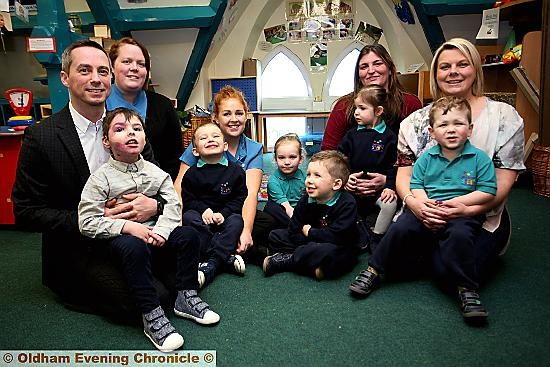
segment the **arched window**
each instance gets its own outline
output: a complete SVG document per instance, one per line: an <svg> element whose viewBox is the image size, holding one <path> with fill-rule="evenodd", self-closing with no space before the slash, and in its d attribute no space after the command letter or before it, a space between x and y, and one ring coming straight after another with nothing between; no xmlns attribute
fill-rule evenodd
<svg viewBox="0 0 550 367"><path fill-rule="evenodd" d="M309 110L311 107L312 91L307 71L301 60L292 52L281 45L274 48L266 57L262 63L261 88L262 110L280 109L289 110Z"/></svg>
<svg viewBox="0 0 550 367"><path fill-rule="evenodd" d="M338 98L353 91L354 83L354 75L355 67L359 53L363 46L360 42L355 41L342 51L329 70L327 74L327 78L325 82L323 99L326 106L330 105Z"/></svg>
<svg viewBox="0 0 550 367"><path fill-rule="evenodd" d="M261 110L266 111L310 111L312 107L312 90L307 70L300 59L286 47L278 45L270 52L262 62L261 87ZM264 122L267 149L272 150L274 144L278 137L290 131L296 132L300 136L306 134L308 130L305 117L266 117Z"/></svg>

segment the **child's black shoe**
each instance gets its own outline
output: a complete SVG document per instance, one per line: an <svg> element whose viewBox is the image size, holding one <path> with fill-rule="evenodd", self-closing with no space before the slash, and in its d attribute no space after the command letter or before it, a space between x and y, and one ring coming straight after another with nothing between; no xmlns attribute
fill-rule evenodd
<svg viewBox="0 0 550 367"><path fill-rule="evenodd" d="M233 274L240 275L244 275L246 268L246 266L242 256L238 255L230 255L228 259L226 260L225 267L226 272Z"/></svg>
<svg viewBox="0 0 550 367"><path fill-rule="evenodd" d="M488 316L488 313L479 298L479 294L474 291L466 289L459 289L459 299L461 303L461 310L465 321L469 323L481 323L485 322Z"/></svg>
<svg viewBox="0 0 550 367"><path fill-rule="evenodd" d="M293 254L276 253L276 254L269 256L264 259L263 265L263 269L265 276L270 276L278 272L291 271L293 267Z"/></svg>
<svg viewBox="0 0 550 367"><path fill-rule="evenodd" d="M210 262L199 263L198 270L198 278L199 288L201 288L207 284L211 283L215 277L217 272L216 265L214 262L208 261Z"/></svg>
<svg viewBox="0 0 550 367"><path fill-rule="evenodd" d="M349 287L349 289L353 295L361 297L366 297L377 287L379 283L379 279L378 275L368 269L361 271Z"/></svg>

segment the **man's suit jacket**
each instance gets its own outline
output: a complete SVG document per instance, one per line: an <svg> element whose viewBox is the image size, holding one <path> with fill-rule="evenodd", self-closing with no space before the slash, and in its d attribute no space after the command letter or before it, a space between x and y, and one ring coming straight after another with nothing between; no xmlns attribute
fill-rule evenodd
<svg viewBox="0 0 550 367"><path fill-rule="evenodd" d="M26 230L42 232L42 269L43 283L58 294L71 298L78 289L83 290L90 252L97 246L101 246L103 242L82 236L79 231L77 209L83 188L90 174L85 155L68 107L67 105L63 110L42 121L27 128L25 132L12 194L16 224ZM154 162L150 145L146 144L146 148L143 153L143 157Z"/></svg>

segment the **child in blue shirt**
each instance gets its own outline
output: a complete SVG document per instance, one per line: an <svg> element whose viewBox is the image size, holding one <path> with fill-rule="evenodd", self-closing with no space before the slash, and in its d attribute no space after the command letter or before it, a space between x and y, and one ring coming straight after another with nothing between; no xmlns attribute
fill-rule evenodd
<svg viewBox="0 0 550 367"><path fill-rule="evenodd" d="M286 228L293 214L294 209L304 192L305 173L299 168L304 159L302 145L298 135L293 133L289 133L278 138L274 147L274 156L278 168L270 177L267 185L268 195L268 200L263 212L270 214L277 221L277 228Z"/></svg>
<svg viewBox="0 0 550 367"><path fill-rule="evenodd" d="M472 146L468 139L472 130L470 106L466 99L455 97L443 97L434 103L430 113L430 134L438 144L421 155L414 165L412 177L410 184L411 192L402 199L405 205L408 197L422 198L435 205L444 206L447 202L455 201L467 206L480 205L489 201L495 196L497 187L494 165L490 158L482 151ZM396 259L401 254L412 249L420 251L424 248L437 246L442 256L444 266L458 288L462 314L466 321L484 321L488 314L477 294L478 287L474 257L474 241L485 219L485 215L452 218L439 228L428 228L413 213L410 209L406 208L403 213L381 241L369 260L369 267L360 273L349 288L353 295L368 296L379 283L379 275L391 267L390 261Z"/></svg>

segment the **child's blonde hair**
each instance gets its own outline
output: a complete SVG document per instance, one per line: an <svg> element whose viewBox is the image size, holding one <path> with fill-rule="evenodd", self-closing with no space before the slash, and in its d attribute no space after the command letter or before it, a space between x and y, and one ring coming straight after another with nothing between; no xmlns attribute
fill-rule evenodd
<svg viewBox="0 0 550 367"><path fill-rule="evenodd" d="M325 151L321 151L313 155L310 162L322 162L327 169L329 173L333 179L338 179L342 180L342 189L343 189L348 180L350 174L350 170L347 157L339 151L331 150L327 150Z"/></svg>
<svg viewBox="0 0 550 367"><path fill-rule="evenodd" d="M294 133L289 133L283 135L278 138L274 146L274 157L276 160L277 152L277 151L280 145L286 142L296 142L298 143L298 147L299 153L300 158L303 158L303 150L302 143L298 135Z"/></svg>
<svg viewBox="0 0 550 367"><path fill-rule="evenodd" d="M446 115L451 109L464 110L466 114L467 119L470 125L472 121L471 112L471 107L469 103L465 98L450 96L446 97L443 97L434 102L430 110L429 115L429 123L432 128L435 122L435 114L437 111L441 111L442 115Z"/></svg>

